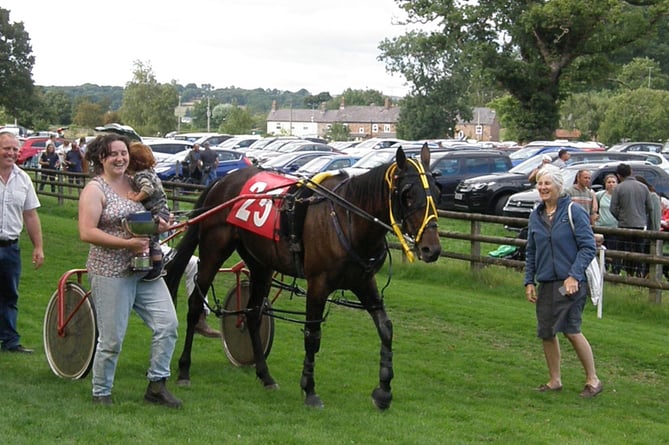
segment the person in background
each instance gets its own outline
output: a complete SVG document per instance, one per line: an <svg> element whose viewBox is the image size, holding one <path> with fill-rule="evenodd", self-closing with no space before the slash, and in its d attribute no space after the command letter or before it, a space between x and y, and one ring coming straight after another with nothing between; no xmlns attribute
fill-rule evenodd
<svg viewBox="0 0 669 445"><path fill-rule="evenodd" d="M124 229L122 220L131 214L145 210L142 205L127 198L132 189L132 180L126 173L130 159L129 152L130 142L127 137L114 133L109 133L96 137L87 147L86 160L90 162L95 176L84 188L79 198L79 234L82 241L91 244L86 265L94 304L98 333L97 344L92 367L92 400L94 404L112 405L112 389L119 356L127 329L131 310L135 311L152 332L149 366L146 375L149 383L144 396L144 401L173 408L181 408L182 402L169 392L165 383L170 376L170 365L177 338L178 321L168 288L163 280L146 281L142 279L145 273L131 271L130 265L132 257L149 249L149 240L145 237L134 237ZM159 231L167 231L171 228L162 218L159 222Z"/></svg>
<svg viewBox="0 0 669 445"><path fill-rule="evenodd" d="M529 182L534 185L535 183L536 185L536 177L538 173L541 169L547 165L551 165L551 163L552 159L550 155L546 154L545 153L542 157L542 161L540 165L535 168L530 174L528 178Z"/></svg>
<svg viewBox="0 0 669 445"><path fill-rule="evenodd" d="M170 210L167 205L167 197L162 186L162 182L155 172L154 167L156 163L155 158L150 147L139 142L135 142L130 145L130 161L128 167L128 173L133 177L133 190L127 193L127 197L133 201L142 203L146 210L150 211L155 221L162 219L169 222L171 218ZM152 264L152 268L144 278L144 280L154 280L163 276L163 256L159 236L151 236L150 253Z"/></svg>
<svg viewBox="0 0 669 445"><path fill-rule="evenodd" d="M648 222L648 216L652 210L651 196L648 187L635 179L629 164L622 163L617 166L616 171L619 183L612 193L610 207L612 215L618 220L618 227L624 229L646 230ZM642 253L646 251L644 239L637 236L620 237L620 250L631 252ZM623 260L623 267L629 276L644 276L643 266L632 260Z"/></svg>
<svg viewBox="0 0 669 445"><path fill-rule="evenodd" d="M200 146L198 143L195 143L190 151L187 155L184 161L188 171L189 178L195 183L199 184L202 180L202 166Z"/></svg>
<svg viewBox="0 0 669 445"><path fill-rule="evenodd" d="M597 192L596 195L599 211L599 216L596 221L596 226L610 228L618 228L618 222L611 212L610 205L611 198L613 191L618 184L617 176L613 174L607 174L604 179L605 189ZM604 244L607 249L615 250L619 250L618 239L617 235L605 234ZM621 269L621 261L618 259L612 259L611 263L607 265L607 270L615 274L619 274Z"/></svg>
<svg viewBox="0 0 669 445"><path fill-rule="evenodd" d="M572 201L582 206L589 214L592 226L594 225L598 217L598 205L595 193L590 187L592 174L587 170L579 170L576 176L574 185L565 191L571 196Z"/></svg>
<svg viewBox="0 0 669 445"><path fill-rule="evenodd" d="M557 158L552 164L560 169L565 167L567 162L570 158L570 153L566 149L562 149L558 151L558 156Z"/></svg>
<svg viewBox="0 0 669 445"><path fill-rule="evenodd" d="M641 183L645 185L648 189L650 193L651 201L651 208L648 214L647 223L647 229L656 231L660 230L661 224L662 210L662 206L660 197L653 186L642 176L635 176L636 180Z"/></svg>
<svg viewBox="0 0 669 445"><path fill-rule="evenodd" d="M81 152L77 141L73 141L70 145L70 150L65 153L64 158L64 168L66 172L73 173L83 173L83 168L84 160L83 156ZM71 184L76 183L77 185L81 185L83 179L79 176L68 176L68 182Z"/></svg>
<svg viewBox="0 0 669 445"><path fill-rule="evenodd" d="M205 337L212 338L221 338L221 332L214 329L209 326L206 319L210 312L207 295L205 293L204 298L203 307L204 311L202 312L198 321L195 327L195 332ZM185 281L186 295L190 296L196 287L196 282L199 264L199 258L196 256L191 256L184 272ZM165 263L167 265L171 258L176 254L176 250L166 244L162 244L161 247Z"/></svg>
<svg viewBox="0 0 669 445"><path fill-rule="evenodd" d="M40 204L30 176L16 165L19 151L19 142L14 133L0 130L0 340L2 352L30 353L34 351L25 347L20 343L20 336L17 329L18 309L18 290L21 271L21 256L18 241L24 225L33 245L32 262L35 269L39 269L44 261L43 241L40 218L37 212Z"/></svg>
<svg viewBox="0 0 669 445"><path fill-rule="evenodd" d="M218 158L216 152L210 149L210 145L207 141L203 144L204 150L201 155L202 167L202 178L201 183L204 185L208 185L216 179L216 171L218 164Z"/></svg>
<svg viewBox="0 0 669 445"><path fill-rule="evenodd" d="M526 247L525 292L527 300L536 305L537 335L541 339L549 374L549 381L539 386L538 392L562 391L561 368L561 353L557 334L561 332L570 341L585 372L585 386L579 396L587 398L594 397L603 391L603 385L597 375L591 346L581 331L582 315L587 299L587 287L585 270L596 254L595 239L588 213L580 206L572 204L571 198L563 192L563 180L560 170L548 169L540 172L537 179L537 188L542 202L532 211L529 219L527 243ZM571 210L574 229L569 222L569 205ZM539 283L537 292L535 281Z"/></svg>
<svg viewBox="0 0 669 445"><path fill-rule="evenodd" d="M85 159L85 153L87 144L86 139L86 137L82 136L80 138L78 143L80 152L81 152L83 158ZM84 161L82 166L83 168L83 172L88 175L88 163Z"/></svg>
<svg viewBox="0 0 669 445"><path fill-rule="evenodd" d="M60 168L60 159L55 152L55 146L52 142L48 142L45 151L40 155L39 164L42 172L41 177L42 181L39 186L39 191L43 191L46 181L51 182L51 192L55 193L56 170L57 172Z"/></svg>

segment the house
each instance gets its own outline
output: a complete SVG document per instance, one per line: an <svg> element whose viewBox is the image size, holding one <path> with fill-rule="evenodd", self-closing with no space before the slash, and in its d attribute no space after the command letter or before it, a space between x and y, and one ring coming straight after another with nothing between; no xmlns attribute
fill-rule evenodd
<svg viewBox="0 0 669 445"><path fill-rule="evenodd" d="M277 109L275 100L267 118L267 134L272 135L291 135L301 137L315 137L324 138L333 124L340 123L348 127L352 138L363 139L374 137L396 137L396 126L399 116L400 108L392 105L390 99L386 99L384 106L345 106L343 98L338 110L312 109Z"/></svg>
<svg viewBox="0 0 669 445"><path fill-rule="evenodd" d="M465 121L459 119L456 126L456 135L462 138L473 139L480 141L499 141L500 133L500 124L497 118L494 110L484 107L473 107L472 121Z"/></svg>

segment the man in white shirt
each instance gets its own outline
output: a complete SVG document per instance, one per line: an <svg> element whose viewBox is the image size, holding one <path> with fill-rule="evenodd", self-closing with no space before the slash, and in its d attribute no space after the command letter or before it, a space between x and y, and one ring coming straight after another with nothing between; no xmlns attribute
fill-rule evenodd
<svg viewBox="0 0 669 445"><path fill-rule="evenodd" d="M20 336L17 331L18 301L18 289L21 267L20 251L18 241L24 225L33 244L32 263L37 270L43 264L44 258L41 224L37 210L40 205L31 178L16 165L19 149L19 141L12 132L0 131L0 324L0 341L2 352L33 353L31 349L26 348L20 344Z"/></svg>

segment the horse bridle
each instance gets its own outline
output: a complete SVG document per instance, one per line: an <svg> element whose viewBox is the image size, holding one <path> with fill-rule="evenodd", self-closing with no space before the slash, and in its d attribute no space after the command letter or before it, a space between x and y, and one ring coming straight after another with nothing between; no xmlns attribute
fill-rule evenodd
<svg viewBox="0 0 669 445"><path fill-rule="evenodd" d="M398 190L398 179L402 178L395 173L398 167L396 162L391 165L386 171L385 178L389 188L390 223L393 231L400 241L400 244L407 258L411 262L415 261L411 246L419 243L425 229L437 227L438 216L435 202L431 193L426 171L421 163L411 159L405 160L415 168L425 194L425 202L423 206L417 207L406 213L402 204L402 195L414 184L407 184L407 189ZM416 212L424 208L425 211L422 222L416 233L415 238L410 235L403 233L402 228L406 222L406 218Z"/></svg>

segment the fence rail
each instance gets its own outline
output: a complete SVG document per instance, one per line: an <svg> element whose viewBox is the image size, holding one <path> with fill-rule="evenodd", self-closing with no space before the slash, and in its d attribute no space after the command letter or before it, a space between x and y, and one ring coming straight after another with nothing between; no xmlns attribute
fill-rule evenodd
<svg viewBox="0 0 669 445"><path fill-rule="evenodd" d="M469 262L472 270L479 270L487 265L500 265L520 270L524 269L524 261L492 257L482 252L482 244L524 246L527 242L516 237L487 235L482 233L484 224L496 224L512 227L522 227L527 225L527 220L516 218L439 210L438 215L443 218L470 221L470 229L468 233L440 230L438 235L443 238L470 242L469 253L464 253L442 250L441 257ZM605 282L648 288L650 302L661 303L663 290L669 290L669 282L664 279L663 266L669 268L669 257L663 254L665 242L669 241L669 232L664 232L594 227L594 231L604 236L611 235L626 237L632 236L647 240L650 244L650 254L645 254L612 250L605 250L605 259L617 259L649 264L649 275L645 278L618 275L605 272L604 277ZM25 167L25 171L31 174L39 194L56 197L60 206L67 200L78 200L80 191L91 177L87 174L58 171L48 173L55 175L54 192L50 192L51 182L47 182L40 169ZM174 211L178 211L185 206L191 207L205 186L176 182L164 181L163 186ZM391 248L401 250L399 243L390 242Z"/></svg>

